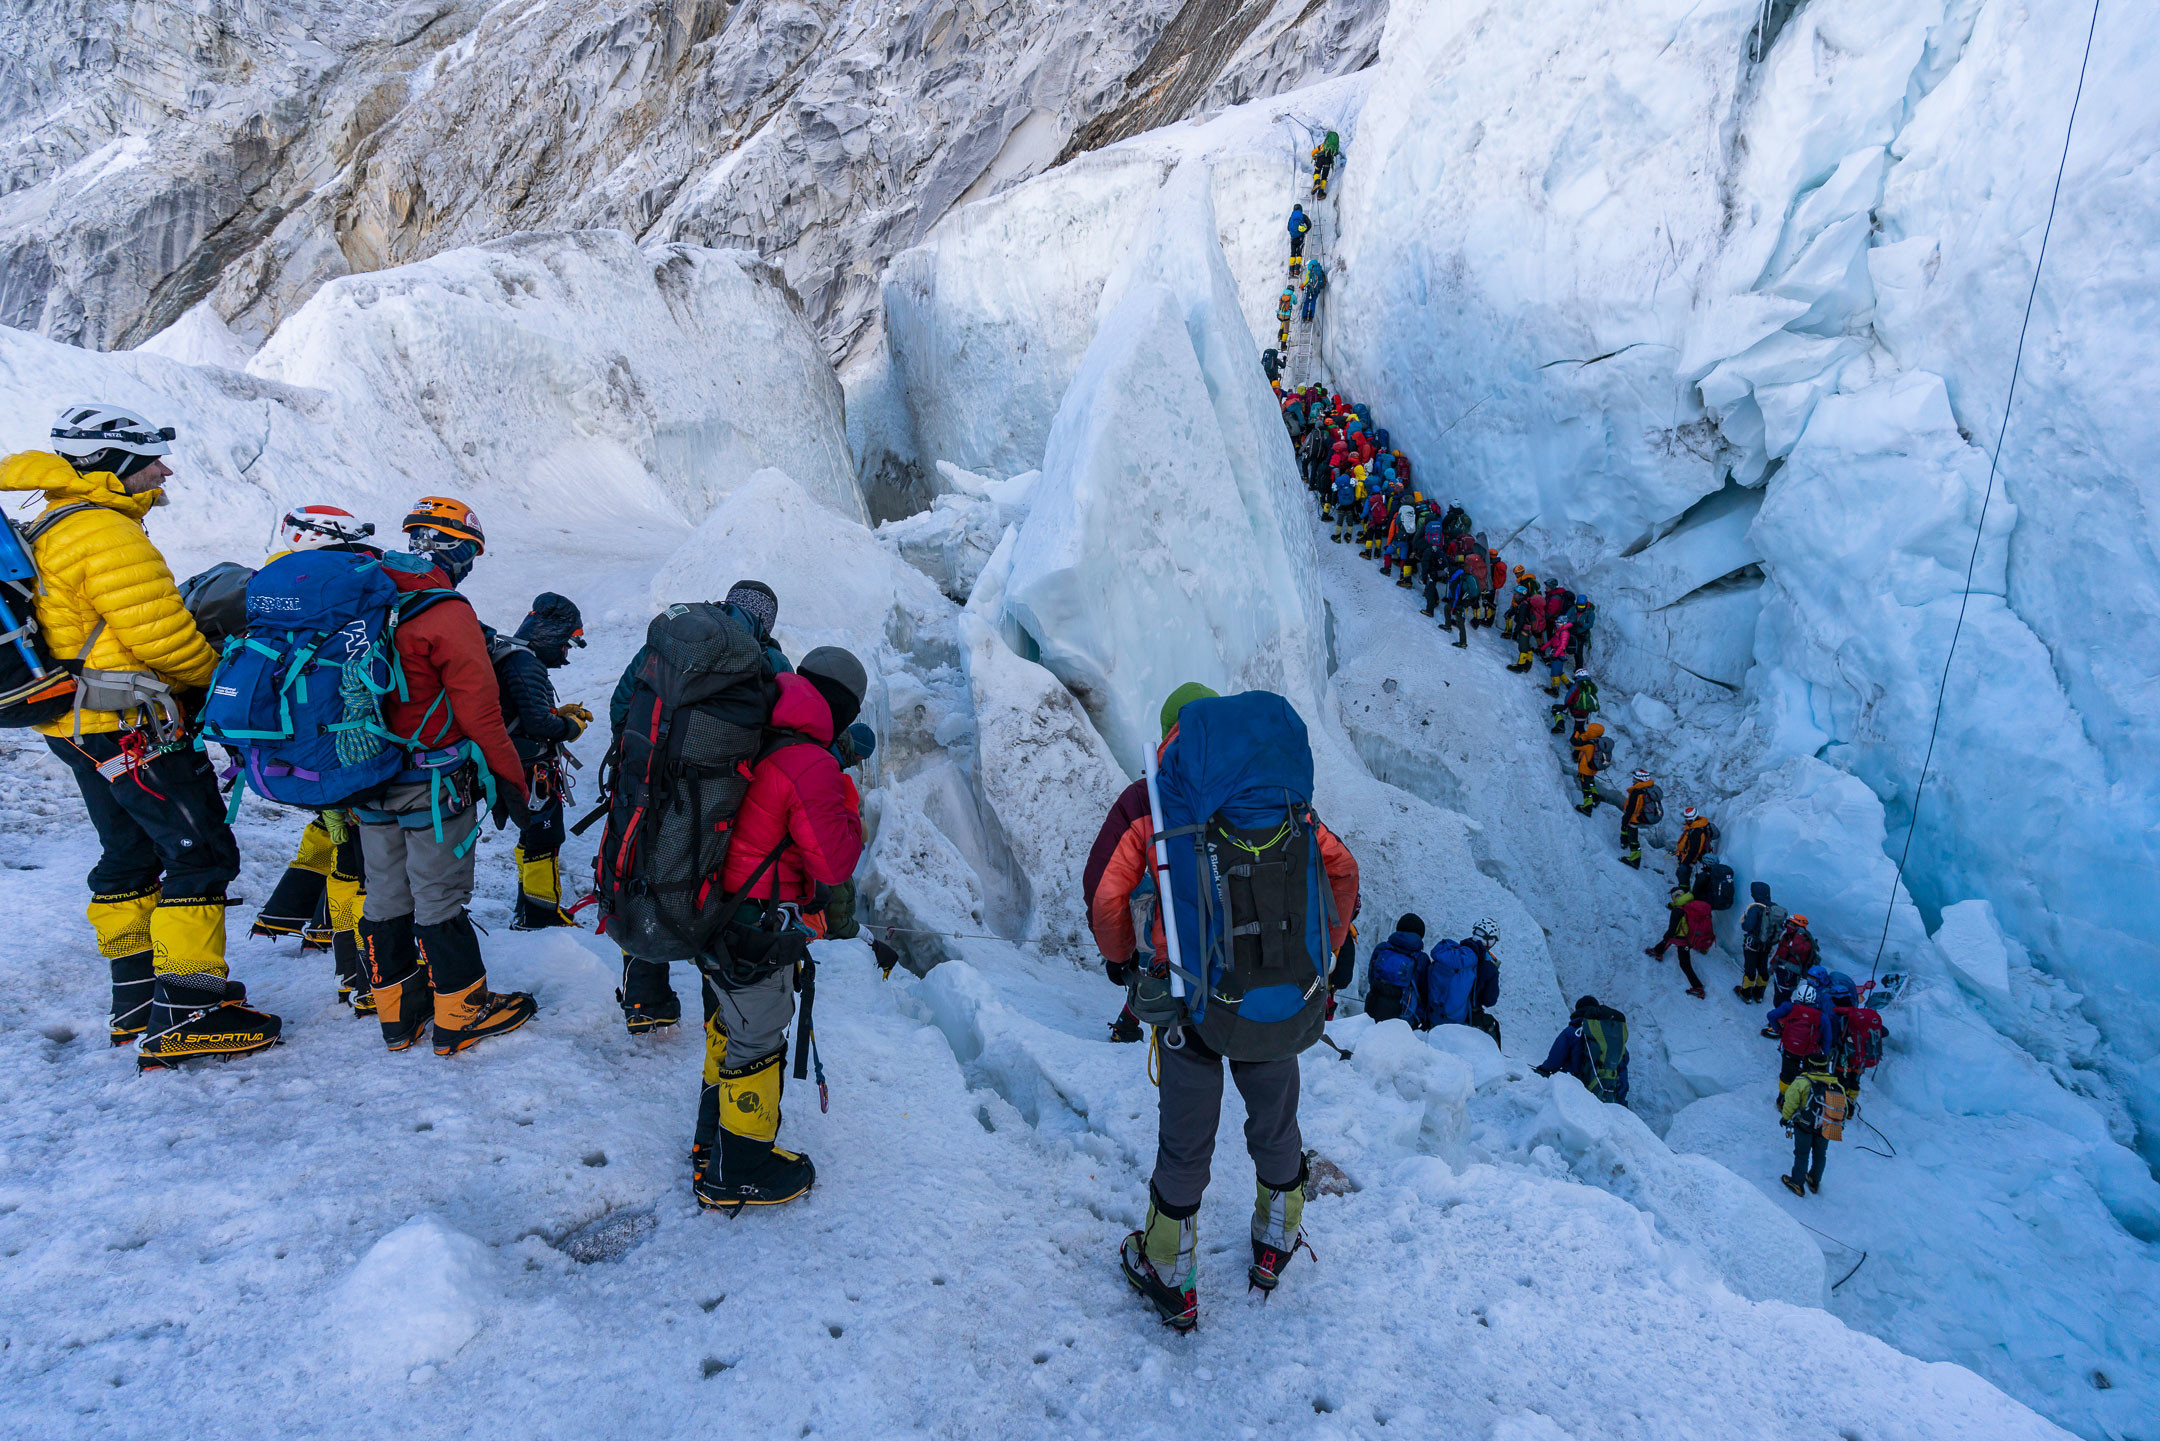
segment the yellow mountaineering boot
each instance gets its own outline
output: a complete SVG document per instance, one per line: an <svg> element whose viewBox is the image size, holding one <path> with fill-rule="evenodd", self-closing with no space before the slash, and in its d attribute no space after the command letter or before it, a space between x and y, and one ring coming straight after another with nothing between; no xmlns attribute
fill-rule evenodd
<svg viewBox="0 0 2160 1441"><path fill-rule="evenodd" d="M183 1060L207 1057L225 1058L263 1049L281 1042L280 1018L247 1006L244 986L226 979L224 954L226 900L221 897L162 898L151 913L150 927L155 973L149 1024L138 1049L138 1068L145 1071L173 1067Z"/></svg>
<svg viewBox="0 0 2160 1441"><path fill-rule="evenodd" d="M160 892L153 886L127 892L93 895L86 912L95 933L100 954L108 960L111 976L110 1042L116 1046L135 1040L148 1028L153 986L153 969L150 918Z"/></svg>
<svg viewBox="0 0 2160 1441"><path fill-rule="evenodd" d="M295 857L256 916L249 933L253 936L304 936L325 896L325 883L334 866L335 844L320 819L310 819L301 834Z"/></svg>
<svg viewBox="0 0 2160 1441"><path fill-rule="evenodd" d="M808 1157L773 1145L780 1124L785 1052L784 1047L742 1067L720 1070L718 1174L710 1165L693 1186L700 1207L738 1212L743 1206L781 1204L806 1194L815 1182L815 1167Z"/></svg>
<svg viewBox="0 0 2160 1441"><path fill-rule="evenodd" d="M1304 1244L1300 1227L1310 1163L1301 1159L1300 1173L1289 1185L1277 1188L1264 1180L1256 1180L1256 1199L1251 1231L1253 1262L1248 1272L1251 1286L1265 1293L1276 1289L1283 1267L1301 1245L1311 1255L1311 1248Z"/></svg>
<svg viewBox="0 0 2160 1441"><path fill-rule="evenodd" d="M558 853L552 852L530 856L521 846L514 850L519 879L519 895L510 929L519 931L575 926L575 921L562 909Z"/></svg>

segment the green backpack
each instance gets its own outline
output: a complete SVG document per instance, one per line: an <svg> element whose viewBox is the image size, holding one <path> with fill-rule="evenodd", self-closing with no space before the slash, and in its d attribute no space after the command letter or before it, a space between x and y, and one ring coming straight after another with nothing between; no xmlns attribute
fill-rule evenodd
<svg viewBox="0 0 2160 1441"><path fill-rule="evenodd" d="M1624 1013L1609 1007L1601 1007L1599 1013L1585 1017L1581 1024L1592 1075L1584 1079L1587 1089L1601 1101L1624 1105L1627 1092L1626 1072L1628 1031Z"/></svg>

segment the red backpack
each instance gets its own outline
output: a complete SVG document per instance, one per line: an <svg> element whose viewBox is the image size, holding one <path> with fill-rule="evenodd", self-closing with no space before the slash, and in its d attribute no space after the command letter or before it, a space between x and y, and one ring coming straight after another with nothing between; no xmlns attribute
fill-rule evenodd
<svg viewBox="0 0 2160 1441"><path fill-rule="evenodd" d="M1838 1007L1842 1034L1839 1049L1838 1065L1840 1070L1849 1072L1875 1068L1883 1059L1886 1031L1878 1011L1864 1007Z"/></svg>
<svg viewBox="0 0 2160 1441"><path fill-rule="evenodd" d="M1820 1011L1814 1006L1793 1004L1780 1024L1780 1045L1786 1053L1801 1057L1813 1056L1821 1052L1822 1020Z"/></svg>

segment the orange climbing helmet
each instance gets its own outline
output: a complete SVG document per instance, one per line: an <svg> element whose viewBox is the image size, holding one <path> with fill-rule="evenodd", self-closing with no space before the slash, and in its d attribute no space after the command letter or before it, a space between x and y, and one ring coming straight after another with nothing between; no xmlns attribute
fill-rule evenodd
<svg viewBox="0 0 2160 1441"><path fill-rule="evenodd" d="M476 553L484 554L485 545L484 532L476 515L468 505L451 497L426 496L419 499L403 522L402 529L407 535L419 531L432 531L453 539L469 541L475 546Z"/></svg>

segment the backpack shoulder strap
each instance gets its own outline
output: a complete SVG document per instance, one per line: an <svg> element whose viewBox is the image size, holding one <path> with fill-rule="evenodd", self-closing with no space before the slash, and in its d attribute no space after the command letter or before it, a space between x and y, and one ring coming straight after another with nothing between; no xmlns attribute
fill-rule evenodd
<svg viewBox="0 0 2160 1441"><path fill-rule="evenodd" d="M21 530L26 543L34 543L61 520L73 515L101 508L93 502L80 501L64 504L46 512Z"/></svg>

